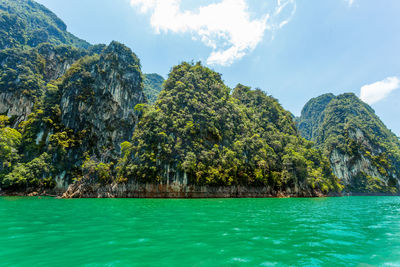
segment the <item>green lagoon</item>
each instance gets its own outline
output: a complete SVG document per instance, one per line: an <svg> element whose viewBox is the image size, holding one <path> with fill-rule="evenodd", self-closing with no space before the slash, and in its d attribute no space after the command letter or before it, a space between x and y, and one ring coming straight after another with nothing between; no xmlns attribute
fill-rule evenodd
<svg viewBox="0 0 400 267"><path fill-rule="evenodd" d="M400 197L352 197L305 199L86 199L68 200L49 198L0 197L0 266L386 266L400 266Z"/></svg>

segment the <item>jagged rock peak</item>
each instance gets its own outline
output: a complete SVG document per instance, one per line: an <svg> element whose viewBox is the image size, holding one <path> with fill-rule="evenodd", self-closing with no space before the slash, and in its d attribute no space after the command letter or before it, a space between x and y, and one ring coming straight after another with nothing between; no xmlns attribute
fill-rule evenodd
<svg viewBox="0 0 400 267"><path fill-rule="evenodd" d="M395 193L400 191L400 143L398 139L382 122L371 107L362 101L354 93L346 93L338 96L328 94L312 99L306 104L298 121L299 130L303 137L315 142L317 147L321 148L330 160L334 172L342 181L348 191L357 192L374 192Z"/></svg>
<svg viewBox="0 0 400 267"><path fill-rule="evenodd" d="M336 97L330 93L329 94L325 94L315 98L312 98L303 108L301 112L301 116L298 120L298 127L303 137L309 140L314 140L318 125L322 122L324 113L323 112L328 104Z"/></svg>
<svg viewBox="0 0 400 267"><path fill-rule="evenodd" d="M136 55L132 52L130 48L129 48L123 44L116 41L112 41L104 50L105 51L101 54L104 56L105 55L110 56L114 56L114 59L118 59L121 63L129 65L134 65L139 67L140 69L140 61Z"/></svg>
<svg viewBox="0 0 400 267"><path fill-rule="evenodd" d="M96 144L93 151L95 154L100 152L104 148L109 148L113 150L118 150L120 143L130 139L138 119L137 112L133 109L137 104L147 102L143 92L143 80L140 68L140 61L130 49L123 45L117 42L113 42L98 55L89 56L82 59L72 66L69 72L66 74L61 86L62 94L61 102L62 120L63 124L75 131L86 131L88 134L87 139ZM85 147L89 152L90 147Z"/></svg>

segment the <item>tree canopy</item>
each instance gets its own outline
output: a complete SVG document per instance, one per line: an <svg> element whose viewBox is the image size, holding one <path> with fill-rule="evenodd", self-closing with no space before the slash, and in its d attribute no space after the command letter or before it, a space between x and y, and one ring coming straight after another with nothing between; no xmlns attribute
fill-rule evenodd
<svg viewBox="0 0 400 267"><path fill-rule="evenodd" d="M222 82L221 75L199 64L183 63L173 68L158 99L153 106L148 105L137 107L143 112L142 117L132 139L132 143L124 145L123 156L119 163L119 176L135 179L145 182L159 182L167 180L182 180L187 179L189 183L204 185L255 185L270 186L277 190L284 190L288 188L316 189L326 192L340 188L330 169L329 164L319 151L311 148L311 144L299 136L290 113L284 110L276 100L259 90L252 90L248 87L239 84L230 94L230 89Z"/></svg>

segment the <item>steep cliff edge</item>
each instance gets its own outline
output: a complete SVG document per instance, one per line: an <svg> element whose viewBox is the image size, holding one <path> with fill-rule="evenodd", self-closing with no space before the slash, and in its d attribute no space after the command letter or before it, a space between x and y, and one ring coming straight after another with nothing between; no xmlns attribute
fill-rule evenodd
<svg viewBox="0 0 400 267"><path fill-rule="evenodd" d="M345 186L346 191L357 193L371 193L378 192L399 193L400 163L400 143L398 139L382 122L375 114L374 110L353 94L344 94L336 97L330 94L312 99L306 104L298 121L299 130L304 137L315 142L316 146L322 149L329 158L335 175L340 178Z"/></svg>
<svg viewBox="0 0 400 267"><path fill-rule="evenodd" d="M28 115L32 113L34 105L42 94L47 83L62 76L75 61L89 53L94 53L94 48L88 43L76 37L67 31L67 27L64 22L44 6L31 0L0 0L0 7L0 114L6 115L10 118L10 122L14 128L21 122L28 119Z"/></svg>
<svg viewBox="0 0 400 267"><path fill-rule="evenodd" d="M103 150L108 150L118 153L121 142L130 140L138 120L138 114L133 108L138 104L147 102L143 92L143 81L139 60L128 47L113 41L102 53L82 59L73 66L63 78L59 88L61 95L60 107L61 111L61 123L75 132L86 131L85 141L80 146L83 151L100 155ZM90 147L90 142L97 145Z"/></svg>
<svg viewBox="0 0 400 267"><path fill-rule="evenodd" d="M85 161L83 177L68 189L64 197L83 197L92 196L104 197L108 187L110 195L124 197L131 195L176 197L219 196L237 197L242 196L317 196L341 189L326 159L305 140L298 135L291 114L283 109L276 100L259 90L254 90L239 84L230 95L230 88L225 86L219 74L199 64L183 63L174 67L165 83L158 99L154 105L140 105L136 108L142 112L141 119L131 141L122 144L122 155L113 173L108 167L92 160Z"/></svg>
<svg viewBox="0 0 400 267"><path fill-rule="evenodd" d="M57 189L60 193L65 191L74 178L81 176L83 163L87 157L99 159L106 163L117 160L121 143L130 139L138 121L138 112L133 109L136 105L147 101L143 91L143 80L138 59L128 47L113 41L109 46L99 46L89 50L76 49L69 46L56 46L45 44L25 50L9 49L0 53L4 55L4 65L0 72L13 75L0 94L9 99L0 106L9 118L3 120L3 127L16 127L22 135L17 148L18 158L11 166L2 169L0 175L2 190L21 191L40 191ZM3 158L2 163L10 162ZM22 56L15 52L19 50Z"/></svg>
<svg viewBox="0 0 400 267"><path fill-rule="evenodd" d="M130 49L114 41L109 45L91 45L68 32L65 23L45 7L31 0L0 0L0 191L28 193L32 191L64 192L73 179L81 178L83 170L82 166L86 159L99 160L109 167L118 159L121 143L130 139L138 121L138 112L133 109L137 104L147 102L143 89L143 77L141 73L139 60Z"/></svg>
<svg viewBox="0 0 400 267"><path fill-rule="evenodd" d="M63 76L72 64L89 53L88 51L68 46L55 46L48 44L41 44L35 48L20 49L22 48L5 49L0 51L0 114L6 115L12 119L12 126L15 127L21 122L28 119L28 115L32 113L34 104L38 101L45 91L46 86L50 81L55 80Z"/></svg>
<svg viewBox="0 0 400 267"><path fill-rule="evenodd" d="M220 74L198 64L183 63L173 68L167 80L156 74L142 75L139 59L128 47L116 42L106 45L91 45L67 32L66 26L55 14L31 0L0 0L0 192L41 193L64 193L64 197L247 197L294 196L320 196L338 192L342 189L337 176L346 187L346 191L358 193L398 193L400 172L400 141L383 124L370 107L351 94L337 96L328 94L312 100L307 104L297 122L301 133L306 139L301 137L289 112L283 109L277 100L261 91L240 84L232 90L225 85Z"/></svg>

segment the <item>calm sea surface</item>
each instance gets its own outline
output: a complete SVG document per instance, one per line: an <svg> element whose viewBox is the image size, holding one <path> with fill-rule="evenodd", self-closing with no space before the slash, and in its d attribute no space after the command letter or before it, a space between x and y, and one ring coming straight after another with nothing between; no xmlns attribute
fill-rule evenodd
<svg viewBox="0 0 400 267"><path fill-rule="evenodd" d="M210 199L198 200L126 199L87 199L71 200L8 197L0 199L0 266L204 266L390 266L400 266L400 197L352 197L309 199Z"/></svg>

